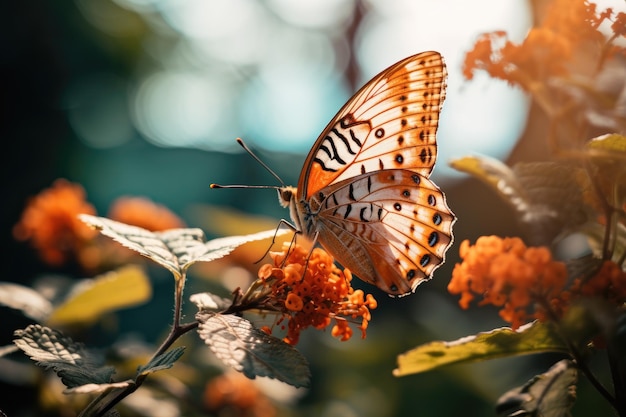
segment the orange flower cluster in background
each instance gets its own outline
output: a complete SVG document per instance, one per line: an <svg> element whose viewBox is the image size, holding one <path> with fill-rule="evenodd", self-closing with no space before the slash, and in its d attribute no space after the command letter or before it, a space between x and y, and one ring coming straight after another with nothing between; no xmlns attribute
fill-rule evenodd
<svg viewBox="0 0 626 417"><path fill-rule="evenodd" d="M315 248L312 252L296 244L290 247L286 242L284 252L272 252L273 264L265 264L259 269L258 276L271 290L272 306L282 313L275 324L285 329L283 322L287 321L285 342L293 345L297 344L301 331L310 326L321 330L330 325L334 319L335 324L331 332L333 336L345 341L351 338L353 331L349 324L356 320L360 320L359 328L364 339L368 324L371 319L370 309L376 309L377 303L371 294L365 296L362 290L354 290L350 284L352 277L349 270L343 271L335 266L333 257L321 248ZM271 329L265 327L265 331L270 333Z"/></svg>
<svg viewBox="0 0 626 417"><path fill-rule="evenodd" d="M79 214L97 215L95 207L87 201L86 192L80 184L72 183L64 179L58 179L51 186L29 200L18 223L14 226L13 235L17 240L30 242L44 262L54 267L59 267L71 262L76 262L86 271L92 272L102 266L104 262L109 262L116 257L106 255L119 250L120 246L108 239L101 240L97 246L93 244L99 233L86 225L78 218ZM153 231L184 227L184 222L166 208L142 197L121 197L112 204L109 218ZM121 264L128 260L123 258L115 260ZM122 248L130 254L129 250Z"/></svg>
<svg viewBox="0 0 626 417"><path fill-rule="evenodd" d="M615 17L611 8L598 12L595 4L586 0L554 0L547 4L544 18L537 26L532 28L523 42L518 45L507 39L507 32L499 31L483 34L476 43L473 50L466 55L463 72L467 79L472 79L475 71L481 69L487 71L492 77L501 79L532 93L542 85L546 85L550 78L569 75L574 67L589 75L608 57L619 55L626 56L626 49L610 44L616 38L626 36L626 13L617 13ZM610 22L613 33L608 40L600 30L600 25L606 21Z"/></svg>
<svg viewBox="0 0 626 417"><path fill-rule="evenodd" d="M186 226L183 221L166 207L153 202L143 197L120 197L114 201L109 210L108 218L124 223L140 227L150 231L161 231L176 228L182 228Z"/></svg>
<svg viewBox="0 0 626 417"><path fill-rule="evenodd" d="M528 247L518 238L502 238L495 236L483 236L478 238L474 247L466 240L460 245L460 255L464 262L455 265L448 289L451 294L461 294L460 304L462 308L467 309L471 301L477 296L483 297L479 304L484 305L490 304L501 308L499 315L515 329L533 319L545 317L544 306L559 300L567 279L567 270L565 264L553 260L550 251L544 247ZM529 310L533 305L537 309L533 312Z"/></svg>
<svg viewBox="0 0 626 417"><path fill-rule="evenodd" d="M86 201L86 193L82 186L60 178L54 182L52 186L29 200L20 220L13 228L13 235L15 239L22 241L29 241L38 252L42 260L52 266L60 266L75 259L77 255L86 244L95 237L98 233L87 226L76 216L81 213L94 215L96 211L93 205Z"/></svg>
<svg viewBox="0 0 626 417"><path fill-rule="evenodd" d="M227 417L233 416L250 417L271 417L277 414L276 409L265 394L260 391L253 381L239 373L233 372L226 372L207 383L204 391L203 402L205 407L212 415Z"/></svg>
<svg viewBox="0 0 626 417"><path fill-rule="evenodd" d="M598 272L588 279L577 278L573 283L571 291L573 297L599 297L610 302L618 306L623 306L626 302L626 271L623 271L614 261L604 261Z"/></svg>
<svg viewBox="0 0 626 417"><path fill-rule="evenodd" d="M599 269L588 277L578 277L568 286L568 273L564 263L553 260L550 251L545 247L528 247L518 238L502 238L495 236L484 236L478 238L475 245L471 246L467 240L461 243L460 255L464 262L455 265L448 289L451 294L461 294L459 305L466 310L477 296L483 296L478 305L493 305L501 308L499 315L515 329L529 321L536 319L543 321L558 319L564 314L572 303L582 298L599 298L611 303L619 308L626 303L626 273L613 261L604 261Z"/></svg>

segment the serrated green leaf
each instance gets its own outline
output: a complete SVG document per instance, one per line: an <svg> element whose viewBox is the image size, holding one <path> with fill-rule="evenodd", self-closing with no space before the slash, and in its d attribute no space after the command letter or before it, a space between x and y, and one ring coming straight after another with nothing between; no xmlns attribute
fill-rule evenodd
<svg viewBox="0 0 626 417"><path fill-rule="evenodd" d="M217 312L223 311L232 305L232 300L225 298L219 296L211 293L198 293L190 296L190 301L196 305L200 311Z"/></svg>
<svg viewBox="0 0 626 417"><path fill-rule="evenodd" d="M615 134L609 134L597 137L588 142L587 150L592 164L595 169L593 175L597 177L596 181L603 185L599 186L605 194L602 198L618 209L623 207L626 202L626 136Z"/></svg>
<svg viewBox="0 0 626 417"><path fill-rule="evenodd" d="M80 219L103 234L112 238L126 247L135 251L168 269L179 279L183 276L186 269L196 262L207 262L221 258L227 255L239 246L249 242L270 238L288 232L284 230L270 230L243 236L236 236L216 239L206 242L203 230L194 228L180 229L173 229L161 232L151 232L145 229L118 222L105 218L81 214Z"/></svg>
<svg viewBox="0 0 626 417"><path fill-rule="evenodd" d="M516 178L524 189L528 198L529 207L515 207L523 222L533 228L531 232L535 239L535 244L550 244L557 235L576 231L592 217L588 212L584 202L581 186L577 177L582 173L580 168L569 163L555 162L534 162L530 163L518 163L513 168Z"/></svg>
<svg viewBox="0 0 626 417"><path fill-rule="evenodd" d="M64 394L98 394L110 391L114 389L123 389L133 384L133 380L127 380L120 382L113 383L95 384L87 384L70 388L63 390Z"/></svg>
<svg viewBox="0 0 626 417"><path fill-rule="evenodd" d="M494 158L486 156L465 156L465 157L454 159L448 164L453 168L461 172L465 172L482 181L504 196L508 196L512 200L525 200L525 193L521 184L519 184L512 169L500 161Z"/></svg>
<svg viewBox="0 0 626 417"><path fill-rule="evenodd" d="M44 322L53 310L53 304L37 292L31 288L23 286L18 284L5 282L0 282L0 304L4 305L11 308L22 311L24 315L38 322Z"/></svg>
<svg viewBox="0 0 626 417"><path fill-rule="evenodd" d="M184 353L185 347L181 346L175 348L160 355L152 359L149 363L144 366L139 367L138 372L139 375L145 375L159 371L171 368L174 364Z"/></svg>
<svg viewBox="0 0 626 417"><path fill-rule="evenodd" d="M546 352L569 353L569 344L583 350L592 339L602 332L606 333L615 326L614 306L600 300L584 300L570 306L567 312L558 322L558 332L553 322L534 322L526 324L515 331L507 327L500 328L459 339L451 342L437 341L425 344L398 356L398 368L394 370L394 375L399 376L424 372L445 365L476 362L506 357Z"/></svg>
<svg viewBox="0 0 626 417"><path fill-rule="evenodd" d="M82 344L75 342L70 338L55 330L37 324L28 326L25 330L16 330L13 334L17 337L14 341L15 345L39 365L47 369L53 369L61 379L64 384L69 388L92 383L99 384L111 382L111 377L115 371L113 367L98 367L96 359L85 350Z"/></svg>
<svg viewBox="0 0 626 417"><path fill-rule="evenodd" d="M310 373L308 362L294 347L253 327L249 321L239 316L218 314L207 312L201 312L196 315L196 319L200 322L198 332L201 337L219 359L227 365L253 379L257 376L264 376L277 379L296 387L305 387L309 385Z"/></svg>
<svg viewBox="0 0 626 417"><path fill-rule="evenodd" d="M5 346L1 346L0 349L0 357L2 357L15 352L18 350L17 346L13 345L7 345Z"/></svg>
<svg viewBox="0 0 626 417"><path fill-rule="evenodd" d="M71 324L88 324L94 322L105 313L142 304L151 298L152 290L149 278L139 266L131 265L103 274L93 279L85 280L75 286L65 301L54 310L47 321L48 325L55 326Z"/></svg>
<svg viewBox="0 0 626 417"><path fill-rule="evenodd" d="M567 347L556 333L551 325L544 323L534 322L523 326L515 331L508 327L500 328L487 332L481 332L474 336L468 336L451 342L437 341L425 344L398 356L398 367L392 372L396 376L402 376L424 372L446 365L476 362L505 357L523 355L542 352L568 352Z"/></svg>
<svg viewBox="0 0 626 417"><path fill-rule="evenodd" d="M457 170L470 174L488 185L497 192L498 196L508 203L514 210L518 219L528 230L527 240L534 245L550 245L556 237L562 237L568 232L573 232L588 220L580 187L576 179L577 168L565 163L547 162L519 163L512 169L497 159L485 156L471 156L453 160L450 165Z"/></svg>
<svg viewBox="0 0 626 417"><path fill-rule="evenodd" d="M588 148L600 150L608 152L607 157L609 156L621 159L622 161L626 162L626 136L615 133L599 136L592 139L588 144Z"/></svg>
<svg viewBox="0 0 626 417"><path fill-rule="evenodd" d="M578 372L573 363L567 359L558 362L545 373L537 376L532 379L523 386L509 391L499 398L496 405L496 412L499 417L534 416L549 417L566 417L571 415L570 410L576 398L576 385Z"/></svg>

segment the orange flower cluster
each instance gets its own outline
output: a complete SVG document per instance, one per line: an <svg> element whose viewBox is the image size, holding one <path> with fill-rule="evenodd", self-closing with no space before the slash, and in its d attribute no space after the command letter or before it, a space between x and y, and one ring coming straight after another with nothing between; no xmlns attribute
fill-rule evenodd
<svg viewBox="0 0 626 417"><path fill-rule="evenodd" d="M493 77L503 79L528 91L532 92L539 83L545 84L550 78L568 75L573 65L590 65L589 71L594 71L593 62L600 62L603 58L599 55L604 52L610 55L624 54L626 50L616 46L603 50L600 45L608 44L618 37L626 35L626 13L619 13L614 17L611 27L614 33L608 41L598 27L606 20L610 21L613 15L612 9L607 9L598 13L595 4L586 0L552 0L547 6L544 19L539 26L531 28L525 40L520 44L515 44L507 39L507 32L499 31L484 34L476 43L473 50L466 55L463 72L467 79L472 79L474 71L481 69L486 71ZM593 59L586 58L580 63L580 54L593 55Z"/></svg>
<svg viewBox="0 0 626 417"><path fill-rule="evenodd" d="M180 228L185 227L184 222L177 216L167 208L143 197L121 197L114 201L109 210L108 218L124 223L136 226L152 231L161 231L176 228Z"/></svg>
<svg viewBox="0 0 626 417"><path fill-rule="evenodd" d="M206 408L212 415L216 416L269 417L276 415L276 409L267 397L257 387L254 382L237 372L228 372L215 378L208 383L205 388L203 401Z"/></svg>
<svg viewBox="0 0 626 417"><path fill-rule="evenodd" d="M50 188L44 190L29 201L19 221L13 228L13 234L16 239L22 241L30 241L45 263L58 267L75 260L85 271L93 272L105 262L110 262L111 255L118 256L121 249L136 257L135 253L118 245L107 239L105 244L116 249L108 249L104 246L93 246L93 240L99 233L86 225L78 218L79 214L96 214L96 208L86 200L85 190L80 184L72 183L64 179L57 179ZM156 231L185 226L181 219L166 208L144 198L131 198L127 197L116 200L110 209L110 217L118 221ZM123 256L116 261L124 261Z"/></svg>
<svg viewBox="0 0 626 417"><path fill-rule="evenodd" d="M95 214L95 207L87 202L85 190L81 185L72 183L62 178L54 182L52 186L29 200L20 220L13 228L13 236L19 241L30 241L43 260L51 266L60 266L75 258L82 247L98 233L88 227L76 217L81 213Z"/></svg>
<svg viewBox="0 0 626 417"><path fill-rule="evenodd" d="M555 303L560 303L560 298L567 280L567 272L565 264L553 260L550 251L544 247L528 247L518 238L502 238L495 236L485 236L478 238L474 246L470 246L469 241L462 242L459 253L464 262L455 266L448 289L451 294L461 294L460 305L466 310L476 295L484 297L479 305L491 304L501 308L499 315L515 329L533 319L545 319L545 308ZM536 311L528 312L533 305Z"/></svg>
<svg viewBox="0 0 626 417"><path fill-rule="evenodd" d="M604 261L598 272L588 279L577 278L573 283L571 292L573 297L600 297L618 306L623 306L626 302L626 272L621 269L615 262L609 261Z"/></svg>
<svg viewBox="0 0 626 417"><path fill-rule="evenodd" d="M290 246L286 242L285 251L272 253L273 264L265 264L259 269L258 276L271 289L272 306L282 314L276 322L284 331L285 327L283 322L287 321L285 342L293 345L297 344L301 331L310 326L321 330L330 325L333 319L335 323L330 334L344 341L349 340L354 332L348 323L360 318L361 337L365 338L368 324L371 319L370 309L376 309L377 303L371 294L365 296L362 290L354 290L350 284L352 277L349 269L343 271L335 266L333 257L322 249L316 247L309 255L309 251L299 245ZM272 331L268 328L263 328L267 333Z"/></svg>

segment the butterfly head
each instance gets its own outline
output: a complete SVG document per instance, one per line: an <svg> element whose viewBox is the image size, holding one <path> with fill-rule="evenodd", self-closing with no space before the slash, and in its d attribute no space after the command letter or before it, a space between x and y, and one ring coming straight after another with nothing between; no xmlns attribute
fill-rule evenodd
<svg viewBox="0 0 626 417"><path fill-rule="evenodd" d="M279 202L282 207L289 207L291 203L295 198L297 190L294 186L285 186L277 188L278 194Z"/></svg>

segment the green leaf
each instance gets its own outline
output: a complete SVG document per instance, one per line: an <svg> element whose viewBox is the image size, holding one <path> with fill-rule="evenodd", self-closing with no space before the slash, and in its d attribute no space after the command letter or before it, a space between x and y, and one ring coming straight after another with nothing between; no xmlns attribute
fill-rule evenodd
<svg viewBox="0 0 626 417"><path fill-rule="evenodd" d="M64 302L54 310L47 321L48 325L55 326L71 324L86 324L94 322L105 313L142 304L151 298L152 292L150 281L143 269L134 265L130 265L115 271L109 272L89 280L85 280L76 285Z"/></svg>
<svg viewBox="0 0 626 417"><path fill-rule="evenodd" d="M22 311L24 315L38 322L44 322L53 310L53 306L51 302L31 288L17 284L5 282L0 282L0 304L4 305L11 308Z"/></svg>
<svg viewBox="0 0 626 417"><path fill-rule="evenodd" d="M306 359L292 346L253 327L249 321L241 317L230 315L225 315L208 312L199 312L195 317L200 323L197 331L201 337L219 359L227 365L253 379L257 376L265 376L277 379L296 387L305 387L309 385L310 371Z"/></svg>
<svg viewBox="0 0 626 417"><path fill-rule="evenodd" d="M565 163L545 162L519 163L512 169L496 159L484 156L471 156L457 159L451 162L451 166L460 171L468 173L490 186L505 201L513 208L519 220L528 230L528 238L533 245L550 245L556 237L562 237L568 232L576 231L582 225L586 223L588 218L582 196L580 185L577 181L576 176L580 169Z"/></svg>
<svg viewBox="0 0 626 417"><path fill-rule="evenodd" d="M524 385L509 391L500 397L496 405L497 416L504 417L538 416L545 417L567 417L571 415L570 410L576 398L576 385L578 372L573 363L567 359L558 362L545 373L535 377Z"/></svg>
<svg viewBox="0 0 626 417"><path fill-rule="evenodd" d="M0 346L0 357L2 357L15 352L19 350L16 345L6 345L4 346Z"/></svg>
<svg viewBox="0 0 626 417"><path fill-rule="evenodd" d="M588 144L588 148L607 152L606 157L619 159L623 162L626 162L626 136L615 133L611 134L605 134L592 139Z"/></svg>
<svg viewBox="0 0 626 417"><path fill-rule="evenodd" d="M178 359L183 355L185 348L184 346L180 346L175 348L160 355L152 359L149 363L144 366L139 367L138 372L139 375L145 375L159 371L171 368Z"/></svg>
<svg viewBox="0 0 626 417"><path fill-rule="evenodd" d="M145 229L118 222L106 218L80 214L80 219L103 234L112 238L126 247L135 251L168 269L175 275L176 279L180 279L194 262L207 262L221 258L227 255L239 246L249 242L270 238L287 232L287 230L270 230L243 236L236 236L216 239L206 242L203 231L197 228L173 229L161 232L152 232Z"/></svg>
<svg viewBox="0 0 626 417"><path fill-rule="evenodd" d="M129 386L135 382L131 380L126 380L126 381L111 383L95 384L91 383L63 390L64 394L98 394L110 391L114 389L123 389Z"/></svg>
<svg viewBox="0 0 626 417"><path fill-rule="evenodd" d="M76 343L70 338L55 330L36 324L28 326L25 330L15 330L14 335L18 338L13 341L21 350L39 365L47 369L53 369L68 388L72 388L90 383L101 384L111 382L111 377L115 371L113 367L99 367L96 359L85 350L82 344Z"/></svg>
<svg viewBox="0 0 626 417"><path fill-rule="evenodd" d="M210 293L198 293L190 296L190 301L196 305L200 311L215 312L219 312L225 310L232 305L232 300L218 296L214 294Z"/></svg>
<svg viewBox="0 0 626 417"><path fill-rule="evenodd" d="M568 352L567 347L554 330L553 326L545 323L534 322L523 326L515 331L507 327L479 333L474 336L468 336L451 342L437 341L425 344L398 356L398 367L392 372L396 376L402 376L424 372L445 365L476 362L505 357L552 351L553 352Z"/></svg>

